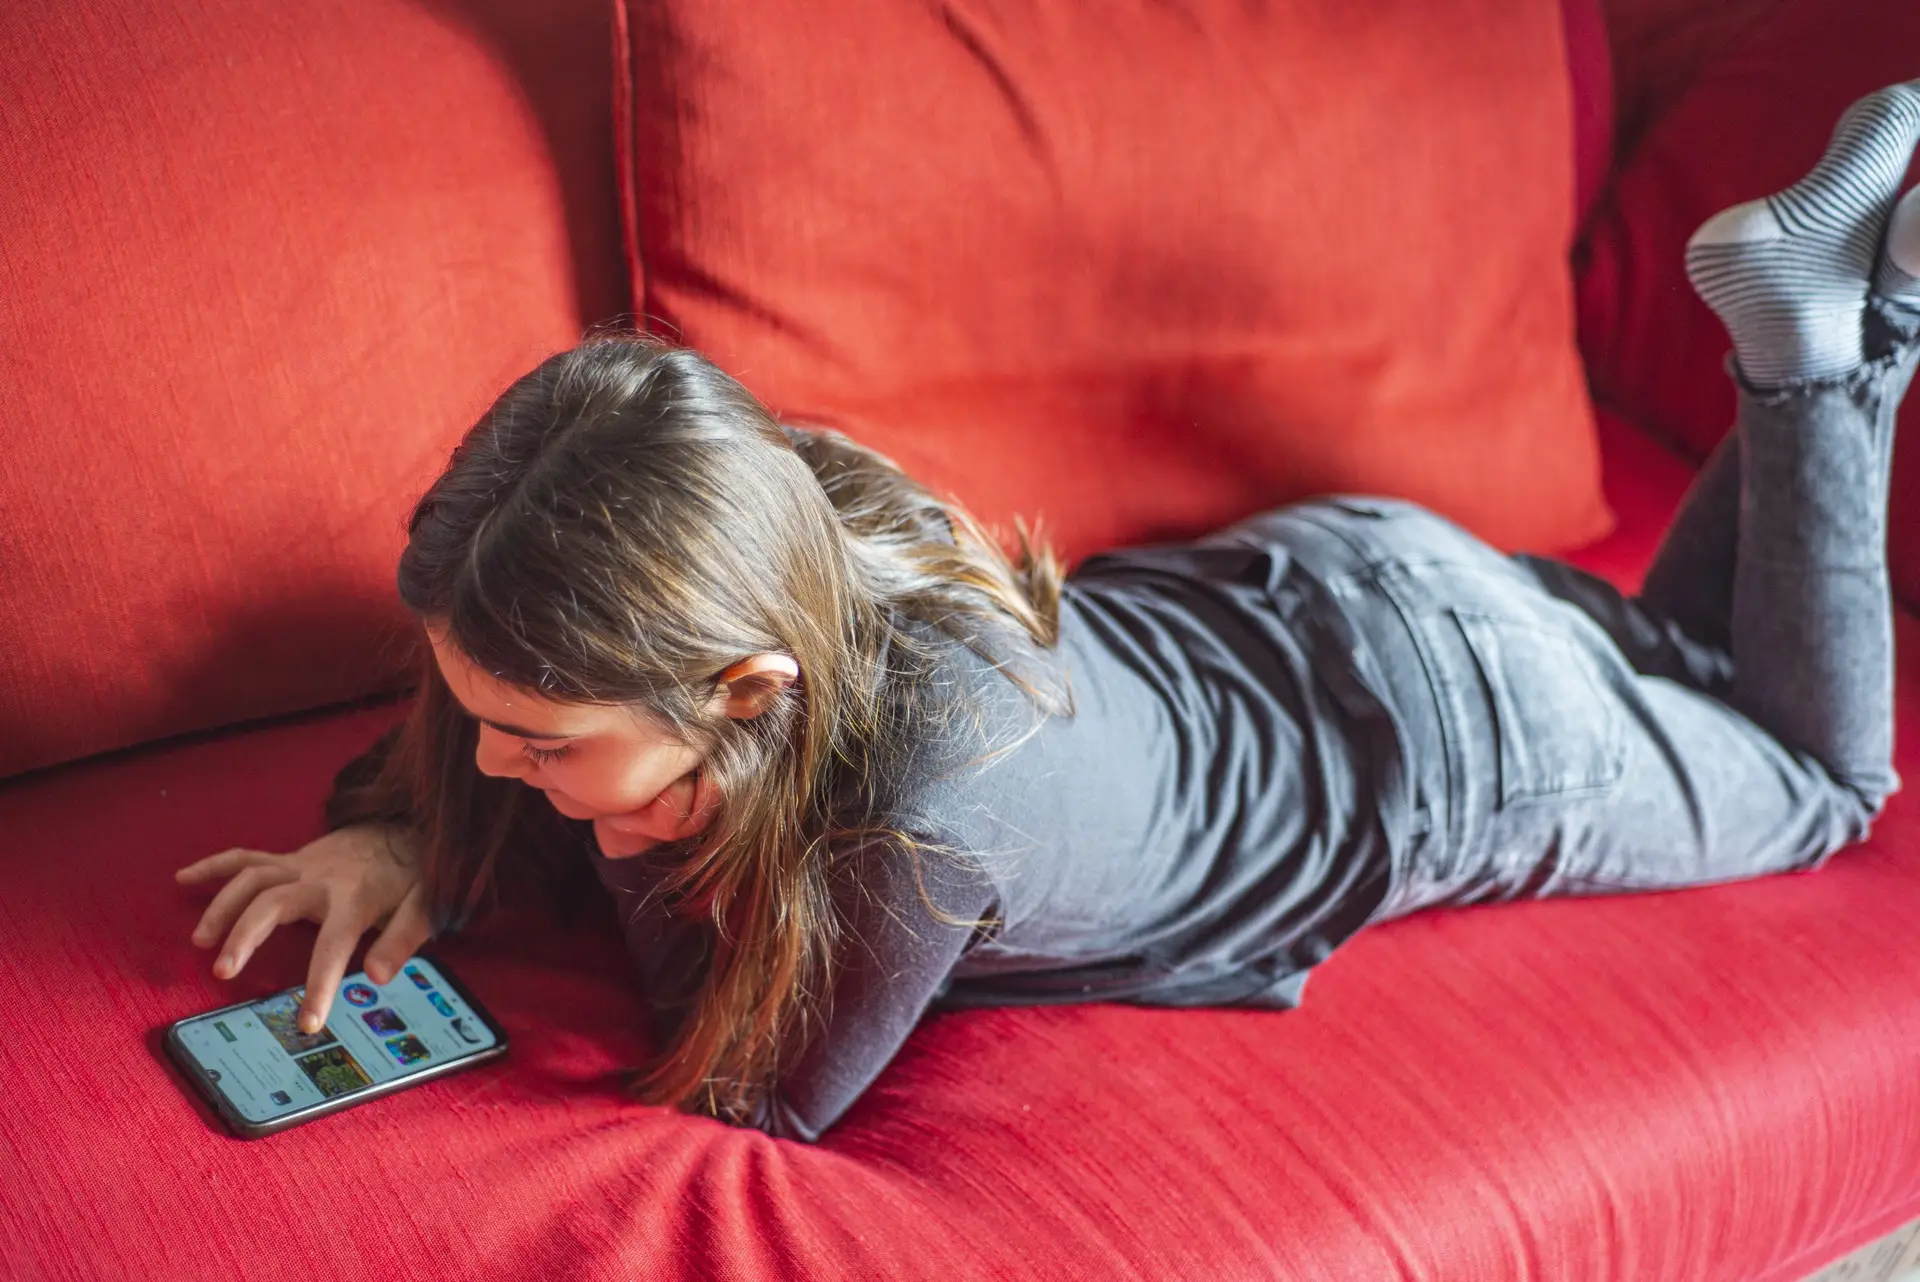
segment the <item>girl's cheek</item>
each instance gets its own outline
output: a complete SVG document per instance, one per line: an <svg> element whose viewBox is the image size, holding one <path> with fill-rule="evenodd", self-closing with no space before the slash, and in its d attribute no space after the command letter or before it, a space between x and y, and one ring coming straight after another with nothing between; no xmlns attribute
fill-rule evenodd
<svg viewBox="0 0 1920 1282"><path fill-rule="evenodd" d="M626 778L621 772L608 770L593 763L575 764L563 760L550 772L553 786L578 799L593 810L608 814L619 813L634 808L634 803L627 799Z"/></svg>
<svg viewBox="0 0 1920 1282"><path fill-rule="evenodd" d="M697 831L705 827L719 807L721 796L717 785L705 770L701 770L696 776L689 814L689 831Z"/></svg>
<svg viewBox="0 0 1920 1282"><path fill-rule="evenodd" d="M718 800L718 791L702 775L685 777L670 785L643 808L630 815L618 815L606 821L609 828L616 832L652 838L661 841L675 840L698 833L707 825Z"/></svg>

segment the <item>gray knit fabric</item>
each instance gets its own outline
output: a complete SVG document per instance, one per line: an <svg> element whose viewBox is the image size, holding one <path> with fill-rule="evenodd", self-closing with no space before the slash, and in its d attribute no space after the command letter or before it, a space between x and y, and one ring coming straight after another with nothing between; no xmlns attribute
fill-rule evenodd
<svg viewBox="0 0 1920 1282"><path fill-rule="evenodd" d="M1901 200L1891 219L1885 246L1875 277L1874 292L1887 300L1909 307L1920 308L1920 187L1915 187Z"/></svg>
<svg viewBox="0 0 1920 1282"><path fill-rule="evenodd" d="M1687 271L1697 291L1729 328L1741 373L1757 387L1778 387L1790 381L1839 377L1863 363L1864 306L1899 187L1920 134L1920 85L1919 81L1884 88L1856 102L1843 116L1822 159L1804 179L1781 192L1725 210L1702 225L1687 245ZM1906 283L1888 273L1893 295L1905 294Z"/></svg>

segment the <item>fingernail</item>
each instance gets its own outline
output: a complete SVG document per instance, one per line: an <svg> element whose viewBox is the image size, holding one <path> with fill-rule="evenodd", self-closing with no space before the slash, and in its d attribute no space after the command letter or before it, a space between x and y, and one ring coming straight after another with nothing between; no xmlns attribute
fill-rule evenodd
<svg viewBox="0 0 1920 1282"><path fill-rule="evenodd" d="M223 956L214 964L213 973L220 978L226 978L231 975L233 967L230 958Z"/></svg>

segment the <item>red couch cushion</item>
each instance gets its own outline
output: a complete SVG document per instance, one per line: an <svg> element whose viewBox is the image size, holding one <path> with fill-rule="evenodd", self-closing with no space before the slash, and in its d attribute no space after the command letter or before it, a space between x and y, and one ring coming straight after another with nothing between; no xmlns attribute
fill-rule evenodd
<svg viewBox="0 0 1920 1282"><path fill-rule="evenodd" d="M507 381L625 305L611 164L609 22L599 0L536 7L504 0L325 0L293 7L234 0L0 4L0 399L5 403L7 459L0 480L0 775L161 736L340 700L392 680L399 658L393 574L407 508L463 429Z"/></svg>
<svg viewBox="0 0 1920 1282"><path fill-rule="evenodd" d="M172 867L235 842L285 849L315 834L325 779L391 712L304 722L68 767L0 788L12 875L0 903L0 1084L0 1275L11 1277L578 1279L1124 1277L1790 1282L1897 1219L1920 1213L1920 1007L1900 978L1920 971L1920 809L1897 797L1875 841L1816 872L1703 891L1431 912L1364 933L1324 966L1300 1011L1160 1010L1103 1004L934 1015L844 1120L813 1148L621 1100L610 1075L642 1057L641 1014L608 907L596 900L584 924L502 923L446 952L515 1040L508 1059L255 1143L227 1139L168 1075L155 1034L169 1020L301 980L312 928L290 927L232 984L216 982L186 938L205 899L170 882ZM1622 530L1582 559L1631 579L1685 480L1673 458L1611 424L1609 481ZM1902 770L1920 772L1920 635L1902 623Z"/></svg>
<svg viewBox="0 0 1920 1282"><path fill-rule="evenodd" d="M1613 60L1618 139L1623 156L1632 154L1647 127L1654 123L1705 67L1717 60L1782 4L1783 0L1603 0L1603 20Z"/></svg>
<svg viewBox="0 0 1920 1282"><path fill-rule="evenodd" d="M1583 227L1604 190L1613 164L1616 104L1614 88L1614 70L1608 28L1600 0L1560 0L1573 117L1575 172L1575 225Z"/></svg>
<svg viewBox="0 0 1920 1282"><path fill-rule="evenodd" d="M1818 159L1842 110L1861 94L1915 75L1914 51L1920 48L1920 7L1907 0L1788 0L1761 26L1705 71L1651 129L1620 173L1590 225L1587 261L1579 279L1580 329L1595 394L1702 457L1731 424L1736 397L1721 365L1729 346L1723 326L1690 289L1684 274L1684 243L1703 220L1728 205L1765 195L1797 181ZM1896 587L1908 602L1920 602L1920 450L1913 447L1920 396L1903 409L1903 447L1896 453L1891 543Z"/></svg>
<svg viewBox="0 0 1920 1282"><path fill-rule="evenodd" d="M1121 542L1196 533L1285 498L1328 489L1372 489L1422 498L1505 545L1567 546L1606 529L1589 410L1573 341L1566 257L1573 225L1572 116L1559 5L1468 0L1303 0L1253 7L1221 0L1120 7L1094 2L1026 8L861 3L774 8L741 0L662 0L624 5L629 234L641 311L733 371L784 415L840 425L996 521L1042 513L1069 557Z"/></svg>

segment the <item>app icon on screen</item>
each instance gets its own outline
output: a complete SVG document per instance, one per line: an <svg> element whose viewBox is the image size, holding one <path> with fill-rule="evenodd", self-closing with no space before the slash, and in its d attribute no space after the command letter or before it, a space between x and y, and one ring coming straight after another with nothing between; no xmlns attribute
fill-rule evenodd
<svg viewBox="0 0 1920 1282"><path fill-rule="evenodd" d="M251 1009L277 1041L291 1054L298 1054L334 1044L335 1038L324 1025L318 1032L310 1034L300 1031L296 1022L300 990L295 990L254 1004Z"/></svg>
<svg viewBox="0 0 1920 1282"><path fill-rule="evenodd" d="M291 1103L291 1094L285 1091L276 1090L270 1093L270 1097L273 1102L278 1105L286 1105Z"/></svg>
<svg viewBox="0 0 1920 1282"><path fill-rule="evenodd" d="M406 1032L407 1026L400 1016L390 1008L383 1007L362 1013L362 1019L371 1030L380 1034L394 1034Z"/></svg>
<svg viewBox="0 0 1920 1282"><path fill-rule="evenodd" d="M325 1097L331 1098L371 1084L371 1078L343 1046L335 1046L300 1057L295 1061Z"/></svg>
<svg viewBox="0 0 1920 1282"><path fill-rule="evenodd" d="M237 1043L237 1037L231 1030L224 1021L215 1021L213 1026L227 1043Z"/></svg>
<svg viewBox="0 0 1920 1282"><path fill-rule="evenodd" d="M473 1032L463 1017L454 1017L451 1023L452 1030L465 1042L471 1044L478 1044L483 1040L479 1035Z"/></svg>
<svg viewBox="0 0 1920 1282"><path fill-rule="evenodd" d="M427 1047L416 1035L408 1034L403 1036L389 1038L383 1043L401 1065L408 1065L428 1058L430 1053Z"/></svg>
<svg viewBox="0 0 1920 1282"><path fill-rule="evenodd" d="M404 972L417 988L424 990L430 989L432 985L430 980L415 966L409 965L404 968Z"/></svg>
<svg viewBox="0 0 1920 1282"><path fill-rule="evenodd" d="M373 1005L378 999L378 993L374 988L366 984L356 982L346 985L341 992L346 1001L357 1007L365 1007Z"/></svg>
<svg viewBox="0 0 1920 1282"><path fill-rule="evenodd" d="M434 991L427 994L428 1001L438 1013L447 1018L453 1018L455 1013L452 1007L440 993Z"/></svg>

